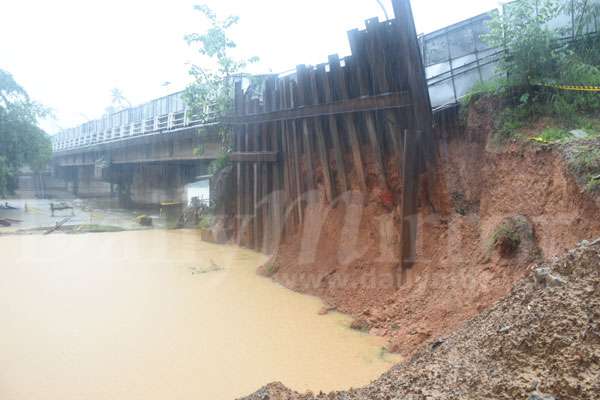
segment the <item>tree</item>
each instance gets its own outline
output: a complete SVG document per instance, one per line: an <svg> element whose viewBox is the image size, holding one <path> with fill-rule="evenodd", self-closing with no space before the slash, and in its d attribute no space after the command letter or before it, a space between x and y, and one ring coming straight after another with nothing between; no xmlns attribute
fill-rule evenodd
<svg viewBox="0 0 600 400"><path fill-rule="evenodd" d="M551 75L556 68L555 50L553 45L557 37L557 33L548 28L548 22L557 16L561 8L558 0L520 0L508 4L505 12L492 19L489 24L490 32L485 38L489 45L500 48L505 47L508 52L507 57L503 58L501 68L507 75L511 84L516 86L523 85L530 87Z"/></svg>
<svg viewBox="0 0 600 400"><path fill-rule="evenodd" d="M552 89L552 85L563 84L600 85L600 54L597 35L586 38L584 27L589 26L591 17L595 17L598 12L598 5L589 5L587 0L520 0L507 4L504 13L498 15L489 22L490 32L484 39L493 47L503 48L507 51L501 61L499 69L507 79L501 85L501 89L507 89L519 99L518 110L524 117L529 118L544 115L558 116L564 120L576 120L576 112L588 112L596 110L600 107L600 99L587 93L571 92ZM552 29L550 22L562 15L569 15L574 11L574 26L560 29ZM572 40L564 41L559 38L568 38Z"/></svg>
<svg viewBox="0 0 600 400"><path fill-rule="evenodd" d="M193 64L190 68L189 73L194 80L186 89L184 93L184 100L196 115L207 122L215 118L220 118L231 111L233 103L233 88L235 75L239 76L249 64L259 61L257 57L253 57L245 59L236 59L231 53L237 46L230 36L229 31L240 19L236 16L230 16L222 20L217 17L216 13L206 5L197 5L193 8L200 12L209 25L207 30L202 33L193 33L185 36L186 42L190 45L198 46L198 51L202 57L202 64ZM230 131L226 128L221 128L220 134L223 147L227 153L230 148ZM205 113L210 108L211 114Z"/></svg>
<svg viewBox="0 0 600 400"><path fill-rule="evenodd" d="M109 115L132 107L131 103L124 95L122 91L118 88L113 88L111 91L111 105L105 108L105 114Z"/></svg>
<svg viewBox="0 0 600 400"><path fill-rule="evenodd" d="M0 196L4 197L16 189L16 178L19 168L28 164L35 172L39 172L47 166L52 154L50 137L36 125L39 118L45 116L48 112L45 108L30 99L25 90L17 84L11 75L5 71L0 69Z"/></svg>

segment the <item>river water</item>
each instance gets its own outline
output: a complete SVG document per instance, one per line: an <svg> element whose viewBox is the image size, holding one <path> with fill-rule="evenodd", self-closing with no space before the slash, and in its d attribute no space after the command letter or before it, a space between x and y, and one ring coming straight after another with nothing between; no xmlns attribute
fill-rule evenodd
<svg viewBox="0 0 600 400"><path fill-rule="evenodd" d="M250 393L269 382L280 381L297 390L328 391L365 385L389 368L396 360L382 352L383 340L348 329L350 319L340 314L317 315L322 304L318 299L292 292L255 273L256 267L266 260L263 255L233 247L219 246L202 242L195 231L152 230L78 235L21 235L0 237L0 400L76 399L99 400L230 399Z"/></svg>

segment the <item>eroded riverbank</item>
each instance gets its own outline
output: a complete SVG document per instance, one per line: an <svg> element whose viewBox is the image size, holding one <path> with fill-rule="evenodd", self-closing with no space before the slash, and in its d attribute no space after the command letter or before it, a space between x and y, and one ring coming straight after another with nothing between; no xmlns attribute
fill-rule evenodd
<svg viewBox="0 0 600 400"><path fill-rule="evenodd" d="M0 397L5 400L50 398L71 399L229 399L251 393L266 382L281 381L296 390L330 391L363 386L391 367L394 359L381 350L384 340L347 329L351 319L341 314L317 315L322 304L318 299L292 292L255 274L256 267L266 260L262 255L232 247L217 246L201 242L198 232L153 230L81 235L33 235L0 237L0 327ZM210 272L215 265L224 269Z"/></svg>

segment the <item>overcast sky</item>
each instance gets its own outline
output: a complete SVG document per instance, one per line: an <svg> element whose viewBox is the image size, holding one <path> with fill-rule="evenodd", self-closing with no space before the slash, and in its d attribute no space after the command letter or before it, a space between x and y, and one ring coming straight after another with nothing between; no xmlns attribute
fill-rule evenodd
<svg viewBox="0 0 600 400"><path fill-rule="evenodd" d="M188 80L186 63L197 61L196 53L182 40L185 33L200 32L207 26L200 15L191 8L203 0L0 0L0 68L9 71L34 99L53 109L55 118L41 124L50 133L100 117L111 101L111 90L118 87L132 103L138 104L184 88ZM384 17L377 0L204 0L207 4L223 17L233 13L241 18L233 33L241 54L248 56L258 55L261 60L253 72L282 72L292 69L298 64L314 64L325 62L330 53L349 54L346 30L364 27L364 20L374 16ZM497 7L499 0L412 0L418 33L426 33ZM391 0L382 0L392 16ZM161 85L167 81L172 83L167 88Z"/></svg>

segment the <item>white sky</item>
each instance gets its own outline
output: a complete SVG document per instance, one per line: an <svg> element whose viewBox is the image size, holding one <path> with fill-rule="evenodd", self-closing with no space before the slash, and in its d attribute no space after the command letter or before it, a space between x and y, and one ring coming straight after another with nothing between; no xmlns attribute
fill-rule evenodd
<svg viewBox="0 0 600 400"><path fill-rule="evenodd" d="M184 88L189 79L186 63L197 61L196 53L182 40L185 33L202 32L206 25L199 13L191 8L202 0L0 0L0 68L10 72L32 97L53 110L56 119L42 122L42 127L51 133L100 117L111 101L111 90L117 86L134 105ZM374 16L384 17L376 0L203 0L223 18L231 13L242 18L233 33L241 55L260 57L261 61L252 72L281 72L292 69L298 64L314 64L325 62L329 54L349 55L346 30L364 27L364 20ZM499 0L412 0L418 33L426 33L497 7ZM383 0L392 17L391 0ZM173 82L170 87L162 87L165 81Z"/></svg>

